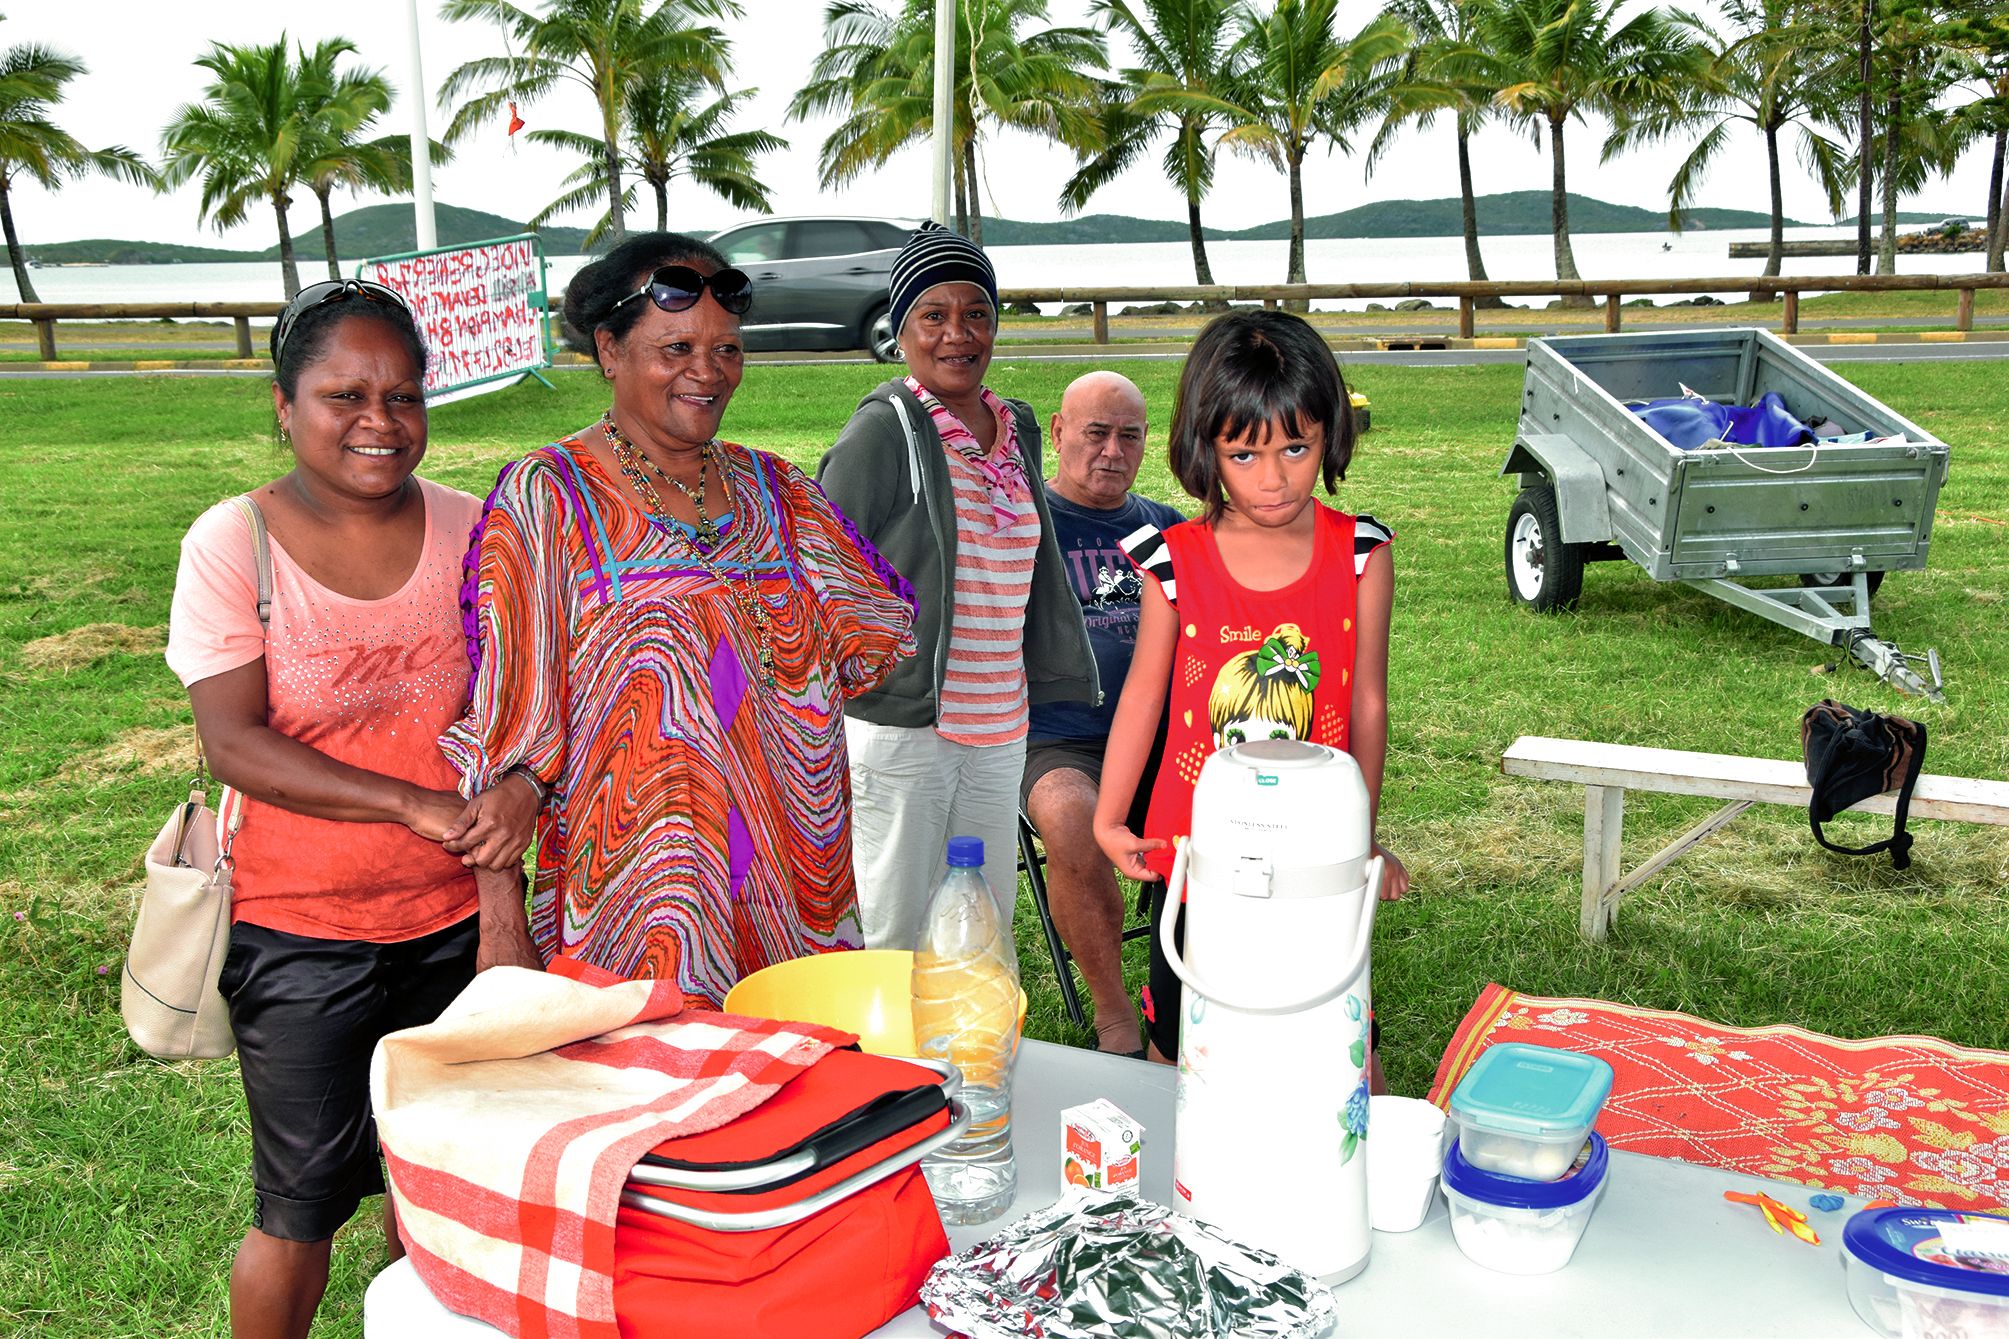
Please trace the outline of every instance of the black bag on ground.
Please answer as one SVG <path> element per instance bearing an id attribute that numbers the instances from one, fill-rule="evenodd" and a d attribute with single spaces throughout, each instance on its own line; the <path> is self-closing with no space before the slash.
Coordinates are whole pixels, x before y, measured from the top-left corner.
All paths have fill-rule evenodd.
<path id="1" fill-rule="evenodd" d="M 1926 727 L 1917 721 L 1855 709 L 1826 698 L 1804 714 L 1801 729 L 1805 769 L 1812 792 L 1808 813 L 1813 834 L 1822 847 L 1840 853 L 1860 855 L 1889 851 L 1894 869 L 1908 868 L 1913 838 L 1906 831 L 1907 810 L 1920 772 L 1927 739 Z M 1858 848 L 1839 845 L 1824 837 L 1821 825 L 1860 801 L 1896 789 L 1894 834 L 1888 839 Z"/>

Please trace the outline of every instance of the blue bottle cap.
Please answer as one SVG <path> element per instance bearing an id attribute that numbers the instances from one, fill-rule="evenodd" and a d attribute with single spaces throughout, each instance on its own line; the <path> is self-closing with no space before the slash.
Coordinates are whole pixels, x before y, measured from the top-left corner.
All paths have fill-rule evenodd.
<path id="1" fill-rule="evenodd" d="M 950 867 L 971 868 L 981 868 L 986 863 L 983 838 L 971 836 L 954 836 L 949 838 L 947 845 L 947 863 Z"/>

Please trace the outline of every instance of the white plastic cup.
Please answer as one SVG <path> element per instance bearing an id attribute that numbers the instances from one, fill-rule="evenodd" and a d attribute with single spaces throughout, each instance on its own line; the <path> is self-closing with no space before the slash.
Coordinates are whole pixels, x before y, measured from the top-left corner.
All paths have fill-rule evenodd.
<path id="1" fill-rule="evenodd" d="M 1441 1167 L 1445 1113 L 1433 1104 L 1416 1098 L 1371 1096 L 1367 1144 L 1370 1223 L 1375 1232 L 1408 1232 L 1422 1225 L 1431 1208 Z"/>

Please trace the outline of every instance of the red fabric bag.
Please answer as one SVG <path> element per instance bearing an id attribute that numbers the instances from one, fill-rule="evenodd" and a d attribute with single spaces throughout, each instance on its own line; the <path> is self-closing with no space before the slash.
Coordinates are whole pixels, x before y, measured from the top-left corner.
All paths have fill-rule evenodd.
<path id="1" fill-rule="evenodd" d="M 643 1339 L 740 1334 L 786 1335 L 793 1339 L 856 1339 L 913 1305 L 929 1267 L 948 1253 L 948 1241 L 918 1164 L 896 1165 L 923 1142 L 946 1131 L 952 1121 L 938 1074 L 914 1063 L 849 1050 L 829 1053 L 762 1106 L 715 1130 L 663 1142 L 631 1176 L 616 1223 L 614 1301 L 621 1336 Z M 658 1209 L 696 1215 L 796 1217 L 796 1221 L 732 1231 L 664 1216 Z M 892 1162 L 897 1169 L 803 1216 L 798 1213 L 814 1197 Z M 686 1179 L 733 1178 L 761 1183 L 738 1190 L 669 1188 L 647 1182 L 660 1175 Z"/>

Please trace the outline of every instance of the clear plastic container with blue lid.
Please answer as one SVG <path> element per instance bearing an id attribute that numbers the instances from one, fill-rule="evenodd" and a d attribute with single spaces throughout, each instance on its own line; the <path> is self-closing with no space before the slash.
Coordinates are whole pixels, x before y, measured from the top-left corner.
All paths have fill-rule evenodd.
<path id="1" fill-rule="evenodd" d="M 1592 1133 L 1559 1179 L 1536 1181 L 1489 1172 L 1472 1166 L 1455 1141 L 1445 1154 L 1441 1184 L 1450 1208 L 1452 1233 L 1461 1251 L 1474 1262 L 1500 1272 L 1525 1275 L 1546 1274 L 1563 1268 L 1572 1256 L 1608 1181 L 1608 1150 L 1602 1137 Z"/>
<path id="2" fill-rule="evenodd" d="M 1859 1212 L 1847 1221 L 1842 1236 L 1848 1292 L 1855 1313 L 1872 1329 L 1890 1339 L 1910 1339 L 1914 1336 L 2009 1336 L 2009 1217 L 1926 1208 L 1888 1208 Z"/>
<path id="3" fill-rule="evenodd" d="M 1501 1042 L 1488 1048 L 1456 1087 L 1449 1104 L 1464 1158 L 1476 1169 L 1537 1181 L 1552 1181 L 1564 1175 L 1577 1157 L 1613 1087 L 1612 1066 L 1597 1057 L 1547 1047 Z"/>

